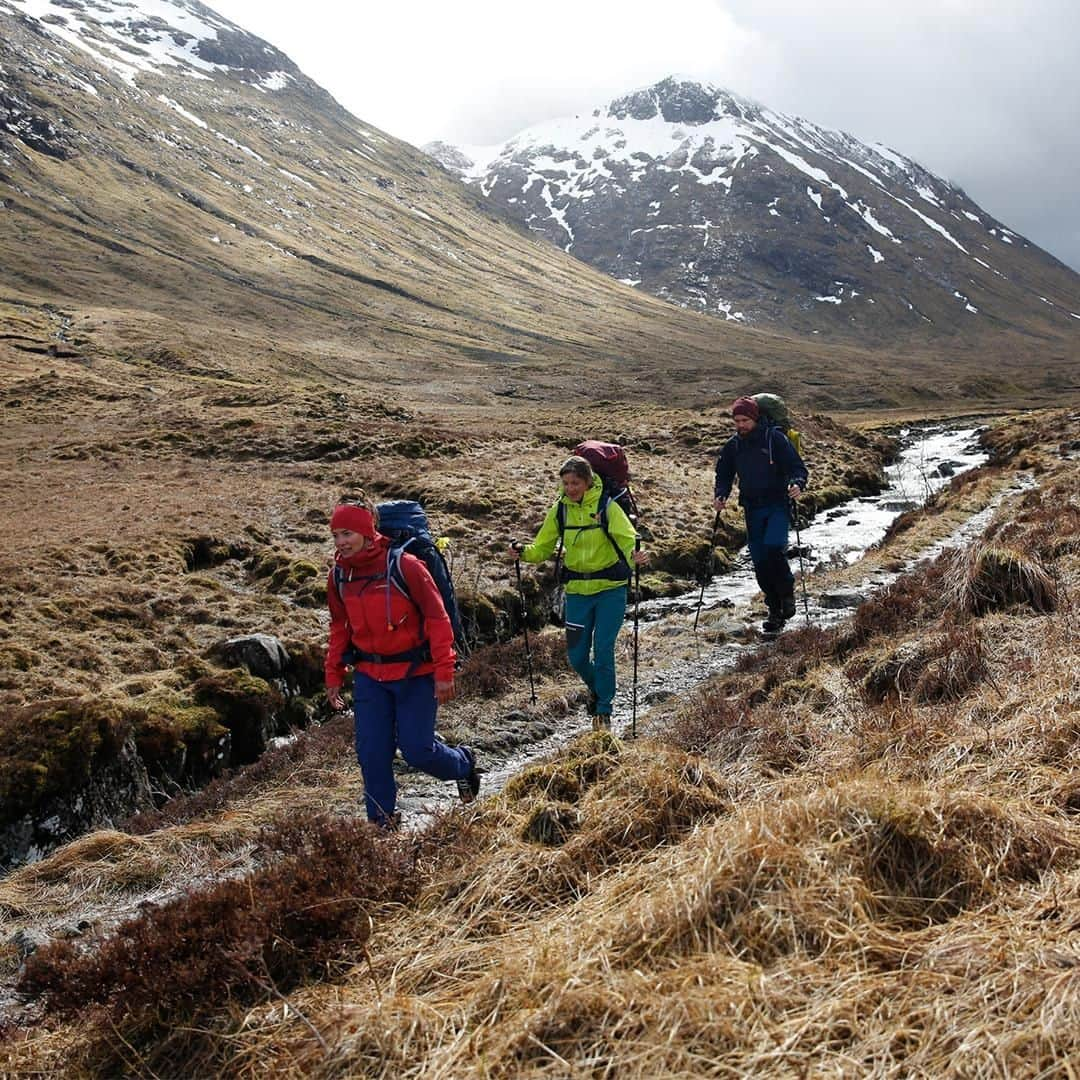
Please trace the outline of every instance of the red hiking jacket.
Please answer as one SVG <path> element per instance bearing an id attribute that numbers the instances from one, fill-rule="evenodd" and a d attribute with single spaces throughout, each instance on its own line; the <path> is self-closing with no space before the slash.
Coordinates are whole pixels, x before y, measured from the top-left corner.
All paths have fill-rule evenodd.
<path id="1" fill-rule="evenodd" d="M 341 686 L 346 675 L 342 657 L 350 645 L 363 652 L 385 656 L 401 653 L 429 642 L 431 661 L 380 663 L 358 660 L 354 668 L 381 682 L 434 673 L 437 682 L 452 681 L 456 657 L 453 628 L 437 587 L 422 560 L 406 552 L 401 555 L 401 568 L 411 599 L 386 579 L 389 540 L 378 533 L 373 544 L 355 556 L 337 559 L 337 564 L 344 573 L 343 598 L 339 593 L 333 570 L 329 573 L 327 591 L 330 616 L 330 633 L 325 665 L 326 687 L 330 689 Z"/>

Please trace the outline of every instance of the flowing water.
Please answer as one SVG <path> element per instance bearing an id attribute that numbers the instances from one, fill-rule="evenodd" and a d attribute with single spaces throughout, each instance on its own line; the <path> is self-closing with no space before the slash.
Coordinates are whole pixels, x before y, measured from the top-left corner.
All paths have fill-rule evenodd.
<path id="1" fill-rule="evenodd" d="M 890 524 L 903 512 L 920 507 L 955 476 L 986 463 L 987 455 L 978 444 L 978 429 L 952 429 L 942 425 L 900 430 L 901 451 L 895 463 L 886 469 L 886 487 L 876 495 L 859 497 L 824 513 L 790 537 L 798 552 L 791 561 L 797 571 L 798 615 L 786 625 L 794 630 L 808 623 L 827 627 L 845 619 L 865 597 L 890 583 L 901 572 L 878 571 L 853 588 L 811 595 L 812 585 L 803 592 L 798 580 L 811 577 L 816 567 L 851 565 L 884 536 Z M 752 602 L 759 592 L 748 557 L 744 554 L 733 571 L 711 581 L 703 592 L 642 602 L 638 614 L 639 649 L 644 652 L 653 641 L 692 623 L 698 608 L 721 627 L 721 641 L 700 641 L 694 657 L 676 661 L 640 679 L 637 689 L 637 733 L 647 732 L 649 705 L 688 691 L 709 677 L 731 668 L 744 650 L 760 646 L 762 639 L 755 633 L 765 612 L 754 610 Z M 590 719 L 578 710 L 561 719 L 550 737 L 519 746 L 503 756 L 481 753 L 485 792 L 495 791 L 526 764 L 554 751 L 572 737 L 590 729 Z M 399 803 L 411 825 L 454 800 L 453 786 L 408 771 L 402 776 Z M 1015 488 L 1001 493 L 993 503 L 951 535 L 919 555 L 921 560 L 969 539 L 983 530 L 997 504 Z M 616 732 L 629 735 L 633 691 L 625 663 L 620 662 L 620 688 L 615 701 Z M 620 638 L 620 651 L 625 651 L 632 636 L 629 623 Z"/>

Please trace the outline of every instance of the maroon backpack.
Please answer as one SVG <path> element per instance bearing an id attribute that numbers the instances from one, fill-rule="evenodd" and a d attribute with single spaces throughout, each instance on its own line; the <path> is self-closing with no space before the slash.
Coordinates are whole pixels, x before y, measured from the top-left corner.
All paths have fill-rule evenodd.
<path id="1" fill-rule="evenodd" d="M 636 523 L 638 508 L 630 484 L 630 469 L 625 449 L 621 446 L 596 440 L 586 440 L 577 445 L 572 452 L 588 461 L 596 474 L 601 477 L 604 491 L 601 501 L 601 510 L 612 500 L 618 503 L 632 523 Z"/>

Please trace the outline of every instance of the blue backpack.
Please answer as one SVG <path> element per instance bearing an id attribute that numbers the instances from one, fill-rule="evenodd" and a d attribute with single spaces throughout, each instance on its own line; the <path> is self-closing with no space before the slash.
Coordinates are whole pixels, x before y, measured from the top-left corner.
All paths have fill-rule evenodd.
<path id="1" fill-rule="evenodd" d="M 410 500 L 395 500 L 377 504 L 378 530 L 391 541 L 387 571 L 390 582 L 408 599 L 412 600 L 401 566 L 401 556 L 406 550 L 424 563 L 438 588 L 445 608 L 453 627 L 455 650 L 460 659 L 468 656 L 470 651 L 463 627 L 449 568 L 432 535 L 425 512 L 418 502 Z M 339 595 L 343 594 L 345 579 L 339 566 L 334 568 L 334 579 Z"/>

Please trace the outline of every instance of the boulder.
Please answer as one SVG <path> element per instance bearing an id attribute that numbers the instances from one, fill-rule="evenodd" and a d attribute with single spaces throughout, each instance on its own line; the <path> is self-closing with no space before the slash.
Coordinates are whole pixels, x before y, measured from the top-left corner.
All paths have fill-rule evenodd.
<path id="1" fill-rule="evenodd" d="M 279 639 L 269 634 L 258 633 L 227 639 L 213 650 L 215 657 L 229 667 L 243 667 L 251 674 L 270 682 L 287 679 L 291 661 L 288 653 Z"/>
<path id="2" fill-rule="evenodd" d="M 856 608 L 865 601 L 866 596 L 863 592 L 853 589 L 839 589 L 822 593 L 819 598 L 820 606 L 827 609 L 837 609 Z"/>

